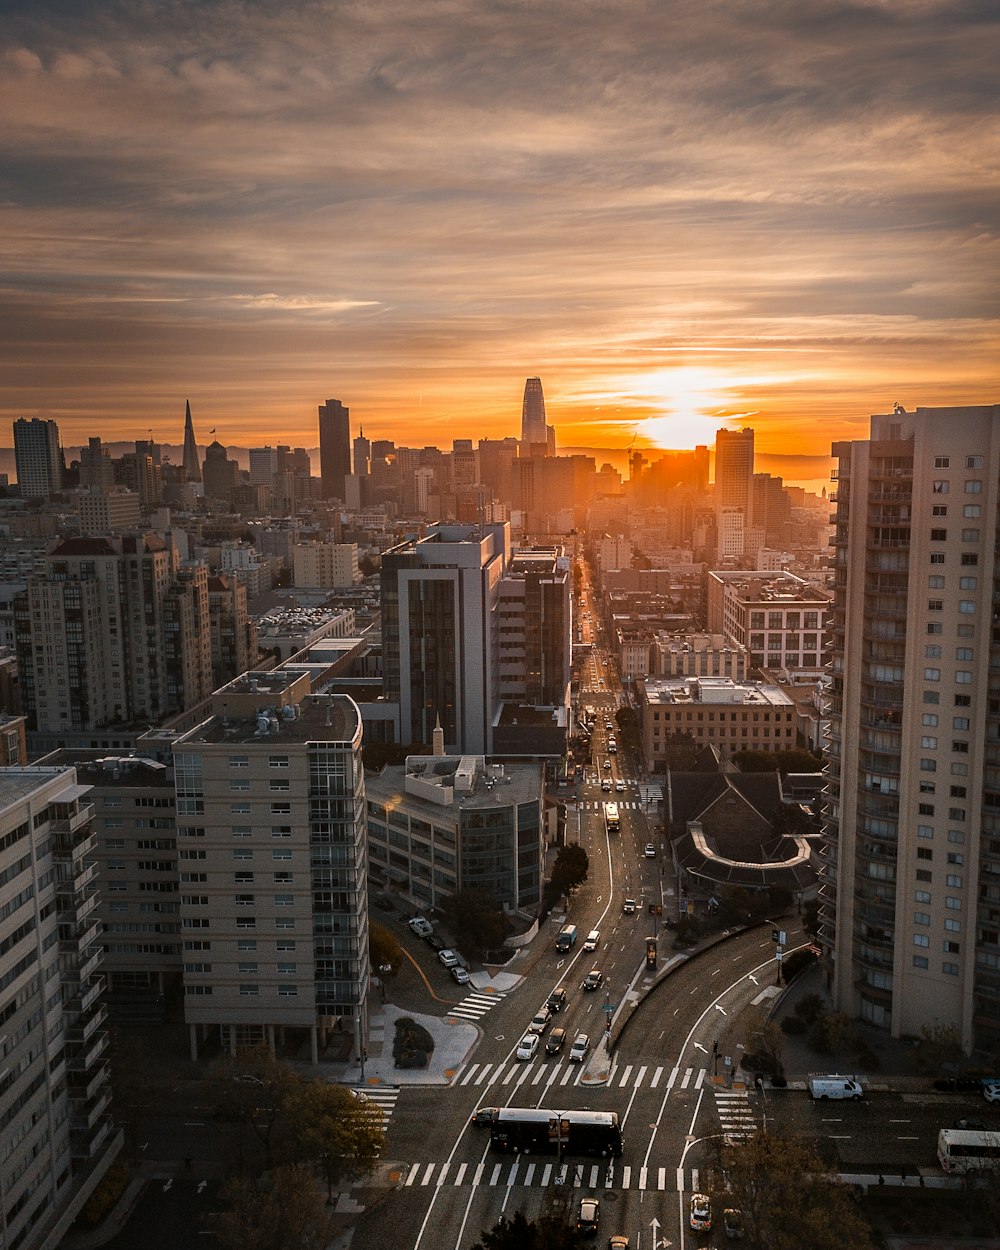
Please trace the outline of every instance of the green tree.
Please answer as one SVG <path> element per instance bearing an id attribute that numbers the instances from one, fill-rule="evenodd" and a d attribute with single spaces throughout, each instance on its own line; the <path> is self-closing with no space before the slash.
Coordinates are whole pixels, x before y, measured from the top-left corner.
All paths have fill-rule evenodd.
<path id="1" fill-rule="evenodd" d="M 325 1179 L 329 1195 L 334 1185 L 346 1180 L 357 1180 L 371 1172 L 380 1159 L 385 1142 L 383 1113 L 377 1104 L 355 1095 L 345 1088 L 320 1081 L 301 1082 L 289 1095 L 284 1108 L 289 1125 L 287 1148 L 288 1159 L 315 1167 Z"/>
<path id="2" fill-rule="evenodd" d="M 315 1183 L 308 1166 L 302 1164 L 282 1167 L 257 1182 L 244 1172 L 232 1178 L 222 1188 L 222 1197 L 228 1208 L 217 1216 L 213 1226 L 216 1238 L 223 1250 L 325 1250 L 333 1238 L 331 1213 Z"/>
<path id="3" fill-rule="evenodd" d="M 929 1075 L 937 1075 L 948 1066 L 961 1064 L 965 1057 L 958 1030 L 954 1025 L 924 1025 L 921 1029 L 921 1038 L 916 1055 L 916 1061 L 921 1071 Z"/>
<path id="4" fill-rule="evenodd" d="M 570 843 L 560 848 L 554 863 L 551 877 L 553 889 L 559 894 L 568 894 L 586 880 L 589 869 L 589 857 L 583 847 L 575 843 Z"/>
<path id="5" fill-rule="evenodd" d="M 457 891 L 443 900 L 439 908 L 449 927 L 454 932 L 458 948 L 468 956 L 482 957 L 483 953 L 500 947 L 510 931 L 509 919 L 495 899 L 485 892 L 474 888 L 468 888 Z"/>
<path id="6" fill-rule="evenodd" d="M 833 1012 L 823 1014 L 815 1021 L 809 1031 L 808 1042 L 811 1048 L 822 1055 L 849 1048 L 854 1043 L 854 1025 L 850 1017 L 844 1013 Z"/>
<path id="7" fill-rule="evenodd" d="M 719 1215 L 725 1207 L 736 1207 L 742 1211 L 745 1229 L 744 1250 L 799 1250 L 806 1245 L 812 1250 L 874 1250 L 869 1228 L 859 1213 L 850 1190 L 829 1178 L 828 1170 L 817 1155 L 799 1139 L 779 1137 L 761 1130 L 753 1138 L 741 1140 L 740 1145 L 720 1145 L 718 1174 L 725 1177 L 725 1188 L 712 1196 Z"/>
<path id="8" fill-rule="evenodd" d="M 528 1221 L 522 1212 L 518 1211 L 511 1217 L 502 1216 L 492 1229 L 484 1230 L 479 1241 L 470 1250 L 581 1250 L 586 1243 L 574 1226 L 553 1216 L 542 1216 L 536 1221 Z"/>

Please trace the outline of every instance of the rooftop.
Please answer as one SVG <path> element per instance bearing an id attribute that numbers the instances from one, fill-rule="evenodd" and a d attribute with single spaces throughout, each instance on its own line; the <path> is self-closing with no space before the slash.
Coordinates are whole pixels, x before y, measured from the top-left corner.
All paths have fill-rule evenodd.
<path id="1" fill-rule="evenodd" d="M 278 750 L 282 743 L 294 744 L 318 741 L 352 742 L 359 730 L 361 721 L 359 710 L 353 700 L 344 695 L 308 696 L 300 703 L 269 704 L 266 691 L 262 685 L 259 690 L 260 700 L 252 715 L 226 713 L 224 700 L 218 698 L 214 704 L 223 708 L 222 714 L 213 715 L 183 736 L 176 745 L 180 749 L 201 744 L 259 745 Z"/>
<path id="2" fill-rule="evenodd" d="M 646 678 L 641 684 L 645 691 L 645 702 L 653 707 L 687 703 L 705 705 L 755 705 L 763 707 L 791 706 L 792 700 L 777 686 L 746 682 L 738 684 L 728 677 Z"/>

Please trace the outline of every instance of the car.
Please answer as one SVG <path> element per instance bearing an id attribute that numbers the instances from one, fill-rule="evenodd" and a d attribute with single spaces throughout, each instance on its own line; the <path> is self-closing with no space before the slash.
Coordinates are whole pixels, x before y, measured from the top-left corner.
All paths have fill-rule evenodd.
<path id="1" fill-rule="evenodd" d="M 653 843 L 646 843 L 644 850 L 644 856 L 647 858 L 655 858 L 656 850 Z"/>
<path id="2" fill-rule="evenodd" d="M 429 947 L 434 951 L 439 953 L 446 948 L 446 943 L 435 935 L 431 934 L 424 939 Z"/>
<path id="3" fill-rule="evenodd" d="M 567 989 L 564 987 L 558 987 L 550 993 L 545 1005 L 553 1012 L 560 1012 L 565 1005 L 567 1000 Z"/>
<path id="4" fill-rule="evenodd" d="M 605 771 L 610 771 L 612 766 L 610 759 L 605 759 L 603 763 L 603 767 Z"/>
<path id="5" fill-rule="evenodd" d="M 522 1038 L 516 1050 L 515 1058 L 520 1061 L 530 1060 L 534 1058 L 538 1051 L 540 1039 L 538 1035 L 533 1033 L 529 1033 Z"/>
<path id="6" fill-rule="evenodd" d="M 734 1208 L 725 1208 L 723 1215 L 723 1226 L 726 1238 L 730 1240 L 742 1240 L 744 1233 L 744 1226 L 741 1210 Z"/>
<path id="7" fill-rule="evenodd" d="M 432 934 L 433 930 L 432 925 L 424 917 L 414 916 L 408 920 L 408 926 L 413 933 L 418 937 L 426 939 Z"/>
<path id="8" fill-rule="evenodd" d="M 986 1077 L 961 1076 L 936 1079 L 933 1083 L 934 1090 L 945 1091 L 981 1091 L 986 1087 L 992 1084 L 1000 1084 L 1000 1078 Z"/>
<path id="9" fill-rule="evenodd" d="M 623 914 L 635 914 L 637 910 L 636 899 L 629 897 L 625 897 L 623 904 Z"/>
<path id="10" fill-rule="evenodd" d="M 583 1062 L 588 1054 L 590 1047 L 589 1036 L 583 1033 L 579 1033 L 575 1037 L 569 1052 L 568 1058 L 570 1062 Z"/>
<path id="11" fill-rule="evenodd" d="M 550 1032 L 545 1044 L 545 1050 L 546 1054 L 552 1055 L 560 1053 L 564 1048 L 567 1036 L 567 1032 L 565 1028 L 557 1027 Z"/>
<path id="12" fill-rule="evenodd" d="M 450 969 L 460 965 L 460 960 L 456 952 L 448 947 L 437 952 L 439 960 L 444 967 Z"/>
<path id="13" fill-rule="evenodd" d="M 613 727 L 612 722 L 606 719 L 604 723 L 604 727 L 606 731 L 610 731 Z"/>
<path id="14" fill-rule="evenodd" d="M 583 1235 L 592 1236 L 597 1234 L 599 1226 L 600 1212 L 600 1204 L 596 1198 L 585 1197 L 580 1200 L 577 1223 L 577 1231 Z"/>
<path id="15" fill-rule="evenodd" d="M 539 1036 L 543 1034 L 549 1026 L 551 1019 L 551 1012 L 547 1006 L 543 1006 L 536 1014 L 533 1018 L 528 1027 L 528 1032 Z"/>
<path id="16" fill-rule="evenodd" d="M 612 784 L 610 779 L 604 778 L 601 785 L 602 792 L 609 793 L 612 791 Z"/>
<path id="17" fill-rule="evenodd" d="M 701 1193 L 696 1193 L 691 1196 L 689 1211 L 689 1223 L 692 1230 L 697 1231 L 710 1231 L 712 1226 L 711 1207 L 710 1197 Z"/>
<path id="18" fill-rule="evenodd" d="M 593 951 L 598 948 L 600 941 L 600 931 L 596 929 L 589 932 L 582 948 L 585 951 Z"/>
<path id="19" fill-rule="evenodd" d="M 603 973 L 599 970 L 595 968 L 588 973 L 581 987 L 586 991 L 595 991 L 600 988 L 603 982 Z"/>
<path id="20" fill-rule="evenodd" d="M 470 1123 L 476 1126 L 491 1125 L 496 1116 L 498 1108 L 490 1106 L 491 1107 L 480 1107 L 475 1110 L 471 1116 Z"/>
<path id="21" fill-rule="evenodd" d="M 629 1250 L 629 1240 L 627 1236 L 619 1234 L 610 1237 L 608 1245 L 608 1250 Z"/>
<path id="22" fill-rule="evenodd" d="M 620 779 L 615 782 L 615 791 L 619 793 L 624 793 L 626 788 L 625 784 L 623 780 Z"/>
<path id="23" fill-rule="evenodd" d="M 466 985 L 470 983 L 470 977 L 468 971 L 460 965 L 456 965 L 450 969 L 453 980 L 459 985 Z"/>
<path id="24" fill-rule="evenodd" d="M 954 1121 L 953 1128 L 960 1130 L 971 1131 L 986 1131 L 986 1125 L 983 1120 L 973 1117 L 962 1117 Z"/>
<path id="25" fill-rule="evenodd" d="M 1000 1102 L 1000 1082 L 990 1082 L 983 1085 L 982 1090 L 984 1099 L 989 1103 L 995 1103 Z"/>

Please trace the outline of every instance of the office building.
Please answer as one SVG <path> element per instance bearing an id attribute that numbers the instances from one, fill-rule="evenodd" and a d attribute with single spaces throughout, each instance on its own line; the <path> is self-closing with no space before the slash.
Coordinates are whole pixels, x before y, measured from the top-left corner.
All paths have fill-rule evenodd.
<path id="1" fill-rule="evenodd" d="M 715 505 L 720 531 L 725 534 L 726 547 L 731 549 L 738 539 L 739 526 L 732 517 L 724 519 L 727 510 L 734 509 L 742 516 L 743 541 L 745 542 L 753 520 L 754 432 L 750 427 L 739 430 L 717 430 L 715 449 Z"/>
<path id="2" fill-rule="evenodd" d="M 185 1021 L 189 1024 L 192 1056 L 196 1058 L 201 1038 L 214 1031 L 227 1049 L 300 1036 L 316 1062 L 333 1027 L 351 1032 L 359 1056 L 368 1041 L 366 1003 L 369 979 L 364 769 L 361 760 L 362 721 L 357 707 L 348 696 L 312 696 L 309 675 L 277 671 L 244 675 L 212 695 L 210 716 L 176 739 L 173 747 L 181 876 L 180 911 L 184 956 Z"/>
<path id="3" fill-rule="evenodd" d="M 350 587 L 360 579 L 357 544 L 319 543 L 301 543 L 293 548 L 293 584 L 297 587 L 336 588 Z"/>
<path id="4" fill-rule="evenodd" d="M 186 401 L 185 421 L 183 451 L 183 475 L 186 480 L 192 482 L 198 482 L 202 481 L 198 449 L 194 433 L 190 402 Z"/>
<path id="5" fill-rule="evenodd" d="M 321 484 L 323 498 L 345 500 L 345 478 L 351 475 L 350 411 L 339 400 L 329 399 L 324 405 L 318 406 Z"/>
<path id="6" fill-rule="evenodd" d="M 44 498 L 62 489 L 63 473 L 63 460 L 57 423 L 52 420 L 31 419 L 19 418 L 13 422 L 15 464 L 19 489 L 23 498 Z"/>
<path id="7" fill-rule="evenodd" d="M 100 437 L 89 437 L 88 446 L 81 448 L 79 472 L 79 486 L 86 491 L 105 491 L 114 487 L 115 473 L 109 447 L 103 445 Z"/>
<path id="8" fill-rule="evenodd" d="M 571 648 L 571 562 L 560 548 L 519 549 L 513 555 L 499 584 L 496 637 L 497 651 L 497 698 L 501 702 L 558 708 L 568 706 L 572 663 Z"/>
<path id="9" fill-rule="evenodd" d="M 120 1149 L 123 1136 L 112 1120 L 98 920 L 91 804 L 73 769 L 38 767 L 0 767 L 0 948 L 3 952 L 0 982 L 0 1018 L 3 1022 L 0 1117 L 0 1195 L 3 1205 L 0 1244 L 13 1250 L 54 1250 Z"/>
<path id="10" fill-rule="evenodd" d="M 998 570 L 998 465 L 1000 461 L 1000 405 L 924 409 L 871 416 L 870 439 L 836 444 L 835 576 L 826 835 L 821 938 L 837 1008 L 898 1036 L 919 1036 L 923 1027 L 953 1027 L 965 1049 L 994 1057 L 1000 1048 L 1000 651 Z"/>
<path id="11" fill-rule="evenodd" d="M 537 377 L 529 377 L 525 383 L 522 406 L 521 443 L 521 456 L 555 456 L 555 430 L 547 425 L 545 404 L 541 380 Z"/>
<path id="12" fill-rule="evenodd" d="M 493 669 L 495 663 L 494 616 L 498 583 L 505 570 L 510 546 L 509 525 L 495 524 L 488 526 L 432 525 L 424 538 L 403 543 L 383 553 L 381 566 L 382 630 L 385 697 L 398 708 L 399 742 L 430 744 L 435 724 L 440 717 L 447 751 L 465 754 L 488 754 L 496 685 Z"/>
<path id="13" fill-rule="evenodd" d="M 544 845 L 542 831 L 543 770 L 539 764 L 488 765 L 482 756 L 409 756 L 404 766 L 389 766 L 366 782 L 370 871 L 374 881 L 400 892 L 419 908 L 432 908 L 460 889 L 479 889 L 506 909 L 537 907 L 540 901 Z"/>
<path id="14" fill-rule="evenodd" d="M 826 661 L 824 653 L 825 631 L 830 607 L 829 596 L 813 584 L 790 573 L 761 570 L 749 571 L 712 570 L 706 576 L 706 624 L 710 632 L 723 634 L 728 642 L 748 650 L 751 668 L 783 669 L 797 673 L 820 673 Z"/>
<path id="15" fill-rule="evenodd" d="M 119 534 L 140 528 L 140 498 L 137 493 L 119 485 L 98 490 L 94 488 L 77 496 L 79 506 L 81 535 L 96 536 L 106 534 Z"/>
<path id="16" fill-rule="evenodd" d="M 230 506 L 232 502 L 233 494 L 239 482 L 239 467 L 237 461 L 228 459 L 225 446 L 216 439 L 206 448 L 203 469 L 204 494 L 207 499 Z"/>

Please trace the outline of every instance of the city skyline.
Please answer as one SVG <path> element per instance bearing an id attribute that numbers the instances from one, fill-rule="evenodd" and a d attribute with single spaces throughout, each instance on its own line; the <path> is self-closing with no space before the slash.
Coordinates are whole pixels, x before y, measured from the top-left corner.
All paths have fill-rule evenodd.
<path id="1" fill-rule="evenodd" d="M 230 444 L 315 444 L 315 404 L 339 394 L 358 425 L 400 443 L 449 445 L 454 436 L 516 437 L 524 377 L 540 376 L 560 445 L 680 448 L 713 443 L 717 427 L 754 426 L 758 452 L 828 455 L 831 440 L 865 437 L 869 414 L 891 408 L 992 402 L 997 382 L 997 177 L 989 122 L 996 114 L 995 15 L 969 4 L 685 6 L 656 10 L 636 0 L 582 10 L 565 2 L 513 10 L 457 0 L 445 7 L 385 5 L 353 8 L 303 0 L 265 15 L 252 3 L 147 7 L 125 0 L 113 6 L 6 3 L 3 42 L 2 330 L 8 349 L 0 418 L 56 419 L 66 443 L 146 435 L 172 442 L 185 397 L 192 396 L 196 422 Z"/>

